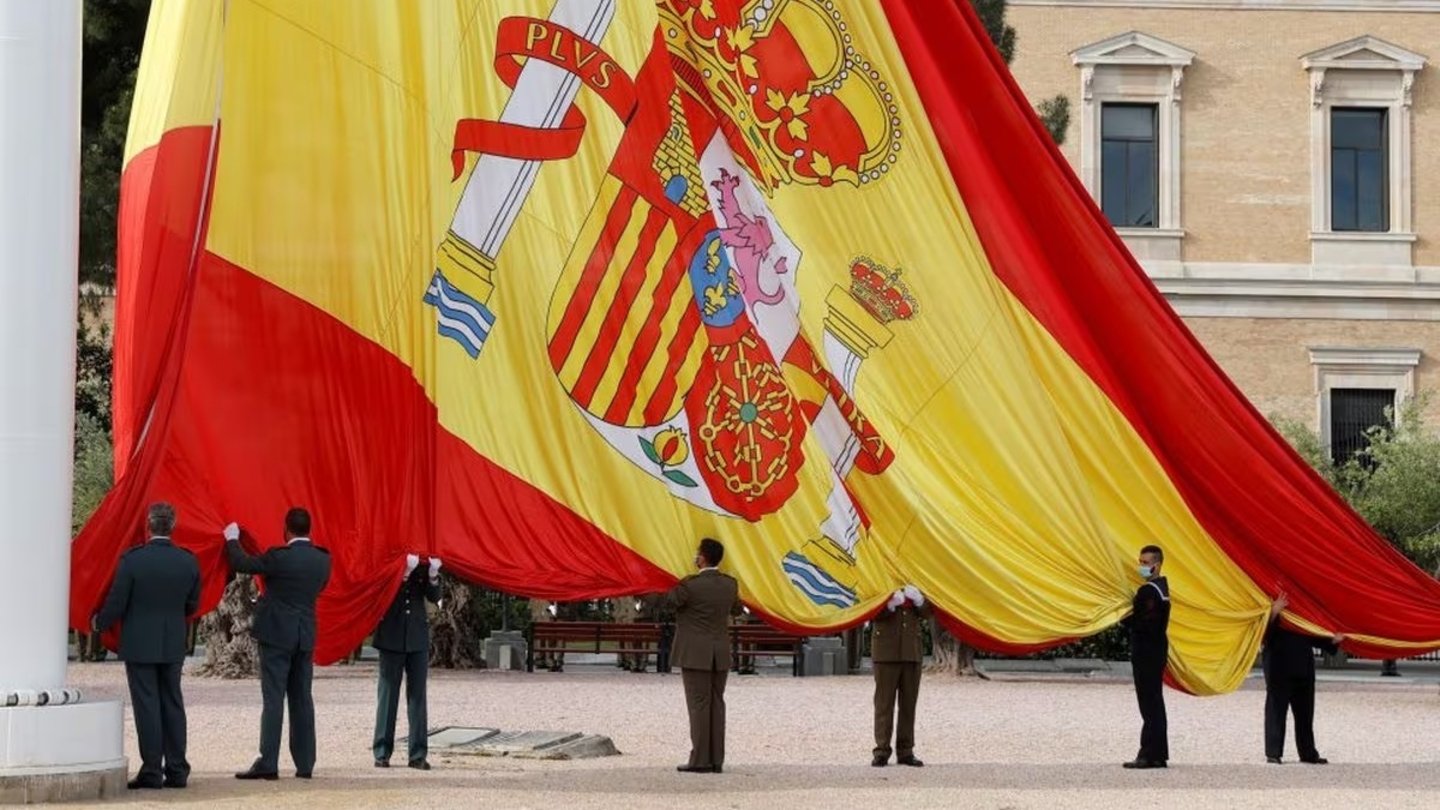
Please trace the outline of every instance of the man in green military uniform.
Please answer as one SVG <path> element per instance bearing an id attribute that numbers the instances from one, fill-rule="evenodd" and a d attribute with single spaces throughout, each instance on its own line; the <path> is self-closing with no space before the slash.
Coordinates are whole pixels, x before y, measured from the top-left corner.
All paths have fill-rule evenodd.
<path id="1" fill-rule="evenodd" d="M 142 765 L 135 778 L 128 782 L 129 789 L 185 788 L 190 770 L 186 755 L 186 718 L 180 680 L 187 649 L 188 617 L 196 611 L 200 597 L 200 570 L 194 554 L 170 541 L 176 520 L 174 508 L 165 502 L 150 505 L 147 518 L 150 540 L 123 553 L 103 607 L 92 619 L 92 629 L 98 634 L 121 622 L 119 653 L 125 664 Z"/>
<path id="2" fill-rule="evenodd" d="M 723 544 L 707 538 L 701 541 L 695 560 L 698 572 L 684 579 L 667 594 L 665 601 L 675 609 L 676 635 L 671 655 L 673 663 L 681 667 L 689 718 L 692 748 L 688 763 L 677 767 L 677 771 L 691 773 L 721 773 L 723 769 L 726 716 L 724 692 L 730 665 L 729 618 L 739 612 L 738 583 L 731 577 L 718 571 L 724 552 Z"/>
<path id="3" fill-rule="evenodd" d="M 240 545 L 240 527 L 232 522 L 224 530 L 227 556 L 233 571 L 263 576 L 264 593 L 257 603 L 252 632 L 259 645 L 261 673 L 262 709 L 259 757 L 248 770 L 235 774 L 238 779 L 278 780 L 278 762 L 284 707 L 288 699 L 290 715 L 290 751 L 298 779 L 311 779 L 316 756 L 314 705 L 311 691 L 316 634 L 315 603 L 330 578 L 331 562 L 329 553 L 310 541 L 311 519 L 307 510 L 298 507 L 290 509 L 285 518 L 286 545 L 268 550 L 258 557 L 248 554 Z"/>
<path id="4" fill-rule="evenodd" d="M 441 559 L 431 557 L 426 569 L 419 569 L 419 555 L 409 554 L 406 559 L 406 567 L 400 589 L 373 634 L 372 645 L 380 652 L 376 724 L 373 748 L 375 767 L 387 768 L 394 749 L 395 728 L 401 679 L 405 681 L 409 730 L 408 739 L 408 767 L 419 770 L 428 770 L 428 729 L 426 687 L 430 641 L 429 625 L 426 613 L 426 600 L 437 605 L 441 598 L 439 579 Z"/>
<path id="5" fill-rule="evenodd" d="M 872 766 L 887 766 L 891 752 L 892 729 L 897 764 L 914 767 L 923 767 L 923 762 L 914 756 L 914 725 L 923 656 L 922 627 L 925 598 L 914 586 L 906 585 L 891 596 L 886 605 L 872 621 L 871 651 L 876 689 L 874 695 L 874 729 L 876 746 L 873 751 Z M 899 719 L 896 725 L 897 697 Z"/>

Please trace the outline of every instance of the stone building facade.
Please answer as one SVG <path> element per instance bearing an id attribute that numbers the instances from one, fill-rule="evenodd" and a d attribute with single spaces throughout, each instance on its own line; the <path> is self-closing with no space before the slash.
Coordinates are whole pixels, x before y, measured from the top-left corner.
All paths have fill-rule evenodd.
<path id="1" fill-rule="evenodd" d="M 1009 21 L 1018 32 L 1013 72 L 1032 101 L 1065 93 L 1073 113 L 1062 150 L 1139 261 L 1206 348 L 1263 413 L 1300 420 L 1317 430 L 1338 458 L 1356 448 L 1361 431 L 1389 408 L 1440 386 L 1440 73 L 1429 51 L 1440 46 L 1440 0 L 1010 0 Z M 1440 391 L 1422 400 L 1426 422 L 1440 428 Z"/>

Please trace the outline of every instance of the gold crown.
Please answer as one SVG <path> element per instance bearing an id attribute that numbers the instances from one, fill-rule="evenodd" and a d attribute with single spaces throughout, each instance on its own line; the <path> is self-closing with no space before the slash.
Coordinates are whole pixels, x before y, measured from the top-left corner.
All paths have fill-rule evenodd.
<path id="1" fill-rule="evenodd" d="M 919 305 L 906 284 L 901 278 L 902 268 L 891 270 L 866 257 L 859 257 L 852 262 L 850 292 L 851 296 L 882 324 L 888 324 L 896 320 L 910 320 L 919 312 Z"/>
<path id="2" fill-rule="evenodd" d="M 902 128 L 894 93 L 875 65 L 854 47 L 852 28 L 831 0 L 658 0 L 660 23 L 670 52 L 679 62 L 676 73 L 681 84 L 717 113 L 733 149 L 743 158 L 757 181 L 768 190 L 788 182 L 826 186 L 839 182 L 859 185 L 880 180 L 898 159 Z M 797 62 L 805 67 L 805 78 L 795 80 Z"/>

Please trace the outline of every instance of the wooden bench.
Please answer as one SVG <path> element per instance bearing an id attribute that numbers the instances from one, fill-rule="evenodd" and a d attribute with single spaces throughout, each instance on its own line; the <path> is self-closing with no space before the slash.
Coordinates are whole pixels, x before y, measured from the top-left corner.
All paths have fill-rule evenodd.
<path id="1" fill-rule="evenodd" d="M 527 631 L 526 671 L 533 673 L 537 656 L 555 656 L 567 653 L 608 653 L 643 657 L 647 663 L 653 656 L 659 672 L 661 668 L 660 651 L 663 637 L 673 638 L 673 625 L 650 622 L 626 623 L 558 621 L 532 623 Z M 744 674 L 753 673 L 755 657 L 791 658 L 792 675 L 799 676 L 804 636 L 794 635 L 762 623 L 731 624 L 729 631 L 732 654 L 732 670 Z"/>
<path id="2" fill-rule="evenodd" d="M 791 659 L 792 675 L 798 677 L 800 673 L 802 648 L 805 637 L 791 634 L 762 623 L 731 624 L 730 631 L 732 650 L 732 670 L 740 674 L 751 674 L 755 673 L 754 660 L 756 656 L 787 657 Z"/>
<path id="3" fill-rule="evenodd" d="M 527 632 L 526 670 L 533 673 L 536 655 L 561 655 L 565 653 L 611 653 L 644 657 L 648 661 L 648 657 L 658 655 L 664 625 L 651 622 L 622 623 L 602 622 L 542 622 L 532 622 Z"/>

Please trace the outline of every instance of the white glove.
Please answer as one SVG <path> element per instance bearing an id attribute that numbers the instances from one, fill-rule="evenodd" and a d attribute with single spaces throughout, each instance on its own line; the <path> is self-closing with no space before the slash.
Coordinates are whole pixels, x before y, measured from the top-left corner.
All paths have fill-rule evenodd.
<path id="1" fill-rule="evenodd" d="M 419 557 L 415 554 L 408 554 L 406 557 L 406 565 L 404 577 L 408 578 L 413 571 L 419 566 Z"/>
<path id="2" fill-rule="evenodd" d="M 915 586 L 907 584 L 902 590 L 908 600 L 917 608 L 923 607 L 925 600 L 924 596 Z"/>
<path id="3" fill-rule="evenodd" d="M 890 611 L 894 611 L 904 604 L 905 598 L 904 589 L 895 591 L 887 602 L 887 607 Z"/>
<path id="4" fill-rule="evenodd" d="M 223 536 L 226 541 L 237 541 L 240 537 L 240 530 L 237 522 L 232 522 L 223 528 Z"/>
<path id="5" fill-rule="evenodd" d="M 429 568 L 428 575 L 431 580 L 437 579 L 440 570 L 442 566 L 442 561 L 436 557 L 432 557 L 429 561 Z"/>

